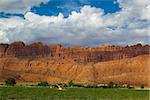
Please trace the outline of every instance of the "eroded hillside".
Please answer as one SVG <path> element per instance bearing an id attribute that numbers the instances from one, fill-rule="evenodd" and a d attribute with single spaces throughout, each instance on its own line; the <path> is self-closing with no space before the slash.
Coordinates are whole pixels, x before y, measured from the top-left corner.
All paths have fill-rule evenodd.
<path id="1" fill-rule="evenodd" d="M 107 83 L 111 81 L 122 84 L 131 84 L 138 85 L 143 84 L 148 85 L 149 81 L 149 75 L 150 71 L 149 66 L 149 50 L 150 46 L 147 45 L 143 46 L 139 44 L 131 46 L 122 47 L 118 46 L 102 46 L 95 48 L 82 48 L 78 46 L 71 48 L 64 48 L 59 45 L 45 45 L 39 42 L 34 43 L 30 45 L 26 45 L 22 42 L 17 42 L 10 44 L 0 44 L 0 81 L 4 81 L 8 77 L 12 76 L 16 77 L 17 81 L 24 82 L 37 82 L 42 80 L 46 80 L 52 83 L 66 82 L 72 80 L 82 83 L 96 84 L 101 83 Z"/>

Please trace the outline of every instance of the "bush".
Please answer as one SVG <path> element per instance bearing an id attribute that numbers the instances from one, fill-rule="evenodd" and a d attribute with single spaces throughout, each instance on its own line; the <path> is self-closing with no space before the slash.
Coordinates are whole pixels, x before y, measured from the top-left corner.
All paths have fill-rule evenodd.
<path id="1" fill-rule="evenodd" d="M 5 84 L 0 84 L 0 85 L 4 85 Z"/>
<path id="2" fill-rule="evenodd" d="M 70 86 L 74 86 L 74 84 L 72 80 L 68 82 L 69 87 Z"/>
<path id="3" fill-rule="evenodd" d="M 44 81 L 40 81 L 42 82 L 38 83 L 38 86 L 49 86 L 48 82 Z"/>
<path id="4" fill-rule="evenodd" d="M 119 88 L 119 85 L 117 84 L 116 83 L 114 87 L 116 88 Z"/>
<path id="5" fill-rule="evenodd" d="M 69 84 L 65 84 L 64 87 L 84 87 L 83 84 L 78 83 L 74 83 L 72 80 L 67 83 Z"/>
<path id="6" fill-rule="evenodd" d="M 57 88 L 59 87 L 55 84 L 51 85 L 53 88 Z"/>
<path id="7" fill-rule="evenodd" d="M 105 86 L 100 86 L 100 88 L 107 88 L 107 86 L 103 85 Z"/>
<path id="8" fill-rule="evenodd" d="M 6 85 L 14 86 L 16 83 L 16 82 L 15 78 L 8 78 L 5 82 Z"/>
<path id="9" fill-rule="evenodd" d="M 127 84 L 127 88 L 129 89 L 130 88 L 130 84 Z"/>
<path id="10" fill-rule="evenodd" d="M 83 87 L 83 85 L 79 84 L 75 84 L 72 86 L 79 87 Z"/>
<path id="11" fill-rule="evenodd" d="M 68 87 L 68 85 L 66 84 L 64 84 L 64 87 Z"/>
<path id="12" fill-rule="evenodd" d="M 127 86 L 128 90 L 129 89 L 135 88 L 132 86 L 131 87 L 129 83 Z"/>
<path id="13" fill-rule="evenodd" d="M 88 85 L 86 86 L 84 87 L 86 88 L 100 88 L 96 85 Z"/>
<path id="14" fill-rule="evenodd" d="M 108 88 L 113 88 L 114 84 L 112 81 L 108 83 Z"/>
<path id="15" fill-rule="evenodd" d="M 141 89 L 144 89 L 144 84 L 142 84 L 141 87 Z"/>

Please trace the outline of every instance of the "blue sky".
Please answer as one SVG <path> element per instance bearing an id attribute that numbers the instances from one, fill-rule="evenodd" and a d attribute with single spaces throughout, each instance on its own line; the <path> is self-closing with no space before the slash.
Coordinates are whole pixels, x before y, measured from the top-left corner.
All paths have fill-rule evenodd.
<path id="1" fill-rule="evenodd" d="M 102 8 L 104 10 L 105 14 L 112 13 L 114 13 L 121 10 L 121 8 L 119 6 L 118 2 L 115 0 L 52 0 L 47 3 L 46 4 L 42 3 L 41 4 L 37 6 L 33 6 L 30 11 L 40 15 L 52 16 L 56 16 L 60 13 L 63 13 L 64 17 L 68 17 L 68 16 L 72 11 L 76 11 L 79 12 L 82 7 L 86 5 L 90 5 L 90 6 L 98 8 Z M 24 15 L 20 13 L 14 13 L 0 12 L 0 17 L 9 18 L 7 17 L 14 16 L 19 16 L 23 17 Z"/>
<path id="2" fill-rule="evenodd" d="M 66 45 L 74 45 L 79 44 L 83 46 L 97 46 L 102 44 L 115 45 L 123 45 L 141 43 L 146 44 L 150 43 L 149 39 L 150 33 L 150 0 L 91 0 L 30 0 L 32 1 L 24 0 L 0 0 L 0 42 L 7 43 L 11 43 L 18 40 L 23 41 L 27 43 L 30 43 L 34 41 L 41 41 L 47 43 L 60 43 Z"/>
<path id="3" fill-rule="evenodd" d="M 112 13 L 116 12 L 120 10 L 120 8 L 117 2 L 115 1 L 117 0 L 51 0 L 51 2 L 49 2 L 46 4 L 42 4 L 38 7 L 34 7 L 30 10 L 33 12 L 40 15 L 46 15 L 50 16 L 54 15 L 55 16 L 59 14 L 60 12 L 64 14 L 65 17 L 69 17 L 68 16 L 72 11 L 76 11 L 79 12 L 82 7 L 86 5 L 91 5 L 92 7 L 101 8 L 103 9 L 106 14 L 108 13 Z"/>

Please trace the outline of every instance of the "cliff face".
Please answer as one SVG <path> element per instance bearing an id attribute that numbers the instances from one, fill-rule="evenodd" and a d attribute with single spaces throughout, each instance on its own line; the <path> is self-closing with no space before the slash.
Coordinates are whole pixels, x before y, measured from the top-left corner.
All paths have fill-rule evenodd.
<path id="1" fill-rule="evenodd" d="M 103 83 L 107 83 L 111 81 L 122 84 L 134 84 L 138 85 L 142 84 L 149 85 L 149 72 L 150 74 L 149 65 L 149 58 L 150 58 L 149 54 L 150 46 L 148 45 L 143 46 L 139 44 L 131 46 L 122 47 L 118 46 L 102 46 L 95 48 L 82 48 L 78 46 L 71 48 L 63 48 L 60 44 L 54 45 L 45 45 L 40 42 L 36 42 L 26 46 L 23 42 L 16 42 L 11 44 L 0 44 L 0 81 L 4 81 L 8 77 L 15 76 L 18 81 L 25 82 L 35 82 L 43 80 L 46 80 L 52 83 L 65 82 L 72 80 L 77 82 L 93 84 Z"/>
<path id="2" fill-rule="evenodd" d="M 47 57 L 52 58 L 56 60 L 63 61 L 69 60 L 70 61 L 82 63 L 93 62 L 99 62 L 113 60 L 133 57 L 146 54 L 149 54 L 150 46 L 147 45 L 143 46 L 140 44 L 135 45 L 128 47 L 110 46 L 103 46 L 95 48 L 83 48 L 79 47 L 71 48 L 66 48 L 60 47 L 62 46 L 58 44 L 56 45 L 45 45 L 39 42 L 32 43 L 31 45 L 26 45 L 22 42 L 15 42 L 9 45 L 7 44 L 0 44 L 0 57 L 15 57 L 20 58 L 27 59 L 31 58 L 32 59 L 43 57 Z"/>

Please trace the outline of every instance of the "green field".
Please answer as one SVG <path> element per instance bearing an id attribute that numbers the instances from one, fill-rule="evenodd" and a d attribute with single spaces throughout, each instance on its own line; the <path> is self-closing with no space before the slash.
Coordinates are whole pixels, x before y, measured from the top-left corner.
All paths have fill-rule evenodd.
<path id="1" fill-rule="evenodd" d="M 13 87 L 0 87 L 0 100 L 149 100 L 149 90 L 138 90 L 126 89 L 106 88 L 107 89 L 103 88 L 66 88 L 62 91 L 58 91 L 57 88 L 39 87 L 27 87 L 19 86 L 15 86 Z"/>

